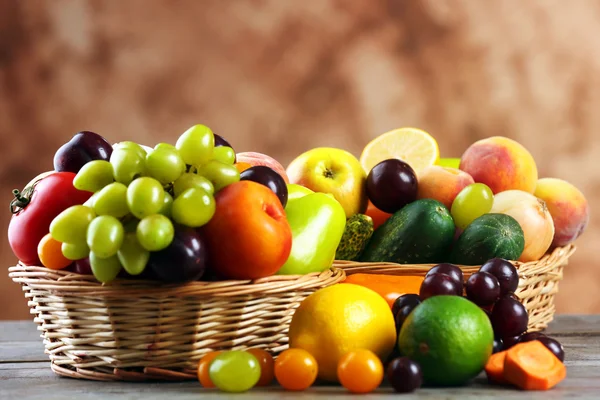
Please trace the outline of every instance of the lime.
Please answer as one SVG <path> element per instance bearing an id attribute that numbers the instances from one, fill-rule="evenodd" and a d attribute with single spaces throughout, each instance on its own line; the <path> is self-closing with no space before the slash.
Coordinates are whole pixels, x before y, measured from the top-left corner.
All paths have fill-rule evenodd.
<path id="1" fill-rule="evenodd" d="M 457 386 L 465 384 L 481 372 L 492 353 L 494 335 L 492 327 L 488 317 L 478 306 L 466 299 L 458 296 L 435 296 L 429 298 L 415 308 L 403 324 L 398 340 L 398 347 L 401 353 L 420 364 L 423 374 L 425 384 L 433 386 Z"/>

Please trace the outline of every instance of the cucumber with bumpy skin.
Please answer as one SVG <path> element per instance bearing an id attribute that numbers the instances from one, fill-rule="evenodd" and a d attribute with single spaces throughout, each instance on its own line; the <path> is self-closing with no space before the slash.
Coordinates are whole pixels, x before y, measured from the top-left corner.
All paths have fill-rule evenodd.
<path id="1" fill-rule="evenodd" d="M 347 220 L 345 229 L 339 245 L 337 249 L 335 259 L 352 261 L 357 260 L 367 244 L 374 231 L 374 225 L 371 217 L 363 214 L 355 214 Z"/>
<path id="2" fill-rule="evenodd" d="M 364 262 L 391 262 L 403 264 L 414 264 L 443 262 L 447 255 L 454 239 L 455 225 L 449 211 L 441 202 L 431 199 L 421 199 L 407 205 L 395 213 L 382 225 L 375 231 L 360 259 Z"/>

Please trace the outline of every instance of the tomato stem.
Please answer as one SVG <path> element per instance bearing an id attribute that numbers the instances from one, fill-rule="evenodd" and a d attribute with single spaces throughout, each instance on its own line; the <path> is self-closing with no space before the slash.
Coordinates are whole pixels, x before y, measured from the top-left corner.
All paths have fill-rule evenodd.
<path id="1" fill-rule="evenodd" d="M 30 203 L 31 197 L 33 193 L 33 187 L 27 187 L 21 193 L 17 188 L 12 191 L 14 197 L 10 203 L 10 213 L 15 214 L 26 207 Z"/>

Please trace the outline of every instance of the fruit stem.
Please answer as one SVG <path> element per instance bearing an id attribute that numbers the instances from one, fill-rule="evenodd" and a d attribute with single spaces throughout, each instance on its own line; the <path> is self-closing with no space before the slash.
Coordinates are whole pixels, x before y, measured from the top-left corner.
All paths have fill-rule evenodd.
<path id="1" fill-rule="evenodd" d="M 31 197 L 33 193 L 33 187 L 27 187 L 21 193 L 17 188 L 12 191 L 14 197 L 10 203 L 10 213 L 15 214 L 26 207 L 30 203 Z"/>

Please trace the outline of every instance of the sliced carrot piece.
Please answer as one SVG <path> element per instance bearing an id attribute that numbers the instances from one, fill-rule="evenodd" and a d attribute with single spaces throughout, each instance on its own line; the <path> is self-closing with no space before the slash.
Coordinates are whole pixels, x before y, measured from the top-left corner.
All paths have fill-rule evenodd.
<path id="1" fill-rule="evenodd" d="M 393 275 L 371 274 L 363 274 L 359 273 L 348 276 L 344 282 L 356 284 L 369 288 L 382 296 L 388 303 L 391 308 L 396 298 L 404 294 L 418 294 L 424 278 L 420 276 L 401 276 Z"/>
<path id="2" fill-rule="evenodd" d="M 502 351 L 491 355 L 486 364 L 485 369 L 486 374 L 490 382 L 500 384 L 505 384 L 509 382 L 504 378 L 504 364 L 507 351 Z"/>
<path id="3" fill-rule="evenodd" d="M 517 344 L 507 351 L 504 364 L 504 377 L 507 381 L 523 390 L 549 390 L 563 380 L 566 376 L 566 367 L 557 357 L 540 342 L 538 340 Z"/>

